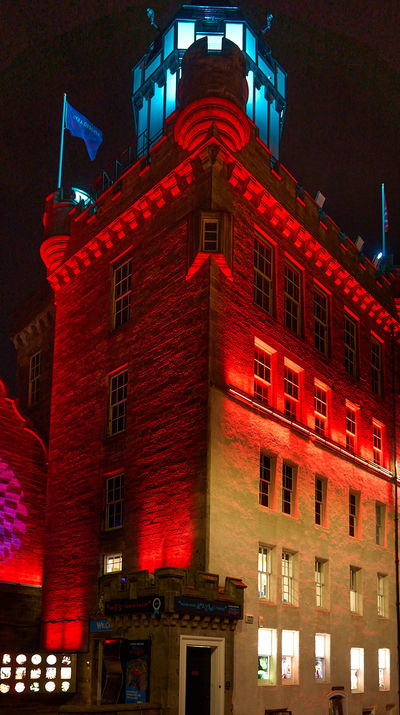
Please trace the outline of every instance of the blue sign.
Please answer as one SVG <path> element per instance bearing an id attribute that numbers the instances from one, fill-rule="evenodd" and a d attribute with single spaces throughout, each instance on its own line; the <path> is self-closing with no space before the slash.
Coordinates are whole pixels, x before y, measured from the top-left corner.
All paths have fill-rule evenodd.
<path id="1" fill-rule="evenodd" d="M 111 625 L 108 619 L 91 619 L 90 622 L 90 632 L 98 632 L 111 631 L 112 629 Z"/>

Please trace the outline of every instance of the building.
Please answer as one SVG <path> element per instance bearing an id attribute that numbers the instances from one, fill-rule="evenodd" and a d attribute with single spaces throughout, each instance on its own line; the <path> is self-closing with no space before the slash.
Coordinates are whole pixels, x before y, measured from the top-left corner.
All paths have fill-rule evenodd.
<path id="1" fill-rule="evenodd" d="M 396 274 L 377 268 L 323 211 L 323 196 L 313 200 L 279 161 L 279 142 L 285 110 L 285 74 L 236 8 L 184 6 L 134 70 L 133 102 L 137 133 L 136 160 L 94 201 L 76 201 L 75 195 L 58 190 L 47 199 L 42 254 L 56 301 L 42 610 L 42 652 L 78 653 L 77 693 L 70 704 L 93 705 L 147 701 L 151 712 L 185 715 L 268 713 L 396 713 L 397 671 L 394 503 L 393 485 L 395 420 L 392 385 L 398 319 Z"/>

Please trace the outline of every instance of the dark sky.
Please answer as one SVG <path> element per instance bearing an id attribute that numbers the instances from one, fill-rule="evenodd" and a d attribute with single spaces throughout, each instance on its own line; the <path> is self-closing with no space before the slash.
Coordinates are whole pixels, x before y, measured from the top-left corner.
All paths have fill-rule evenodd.
<path id="1" fill-rule="evenodd" d="M 104 141 L 94 162 L 89 161 L 83 141 L 66 136 L 64 159 L 64 182 L 86 189 L 103 168 L 108 169 L 135 137 L 131 104 L 131 70 L 155 35 L 145 13 L 150 4 L 162 29 L 180 5 L 172 0 L 84 0 L 2 0 L 0 7 L 0 188 L 2 197 L 0 215 L 0 375 L 13 387 L 14 362 L 12 346 L 7 339 L 10 312 L 44 280 L 45 272 L 39 255 L 44 198 L 56 188 L 57 180 L 63 92 L 67 92 L 69 102 L 103 131 Z M 400 65 L 398 31 L 400 24 L 400 3 L 396 0 L 302 0 L 259 0 L 238 3 L 257 31 L 265 28 L 267 12 L 273 12 L 274 20 L 266 38 L 274 56 L 287 72 L 287 109 L 280 160 L 312 196 L 319 190 L 327 197 L 324 209 L 352 239 L 361 234 L 371 255 L 379 249 L 381 220 L 380 209 L 381 182 L 385 182 L 390 226 L 388 241 L 393 251 L 400 236 L 400 178 L 399 155 L 400 115 Z"/>

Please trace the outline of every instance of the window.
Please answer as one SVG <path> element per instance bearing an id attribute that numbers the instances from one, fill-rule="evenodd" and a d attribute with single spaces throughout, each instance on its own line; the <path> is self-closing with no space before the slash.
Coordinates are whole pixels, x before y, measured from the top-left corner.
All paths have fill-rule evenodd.
<path id="1" fill-rule="evenodd" d="M 122 526 L 123 520 L 123 507 L 124 485 L 124 474 L 119 474 L 106 479 L 106 504 L 105 525 L 107 530 L 115 529 Z"/>
<path id="2" fill-rule="evenodd" d="M 315 585 L 316 607 L 326 609 L 328 605 L 327 600 L 327 565 L 328 567 L 327 561 L 317 558 L 315 560 Z"/>
<path id="3" fill-rule="evenodd" d="M 296 477 L 294 467 L 284 462 L 282 468 L 282 513 L 294 515 L 295 499 Z"/>
<path id="4" fill-rule="evenodd" d="M 260 468 L 259 491 L 259 503 L 263 506 L 271 508 L 273 507 L 274 497 L 274 465 L 271 457 L 261 453 L 260 456 Z"/>
<path id="5" fill-rule="evenodd" d="M 379 690 L 390 690 L 390 650 L 387 648 L 379 648 L 378 651 L 378 668 L 379 674 L 378 678 L 379 682 Z"/>
<path id="6" fill-rule="evenodd" d="M 272 577 L 272 551 L 271 547 L 259 545 L 258 566 L 258 598 L 271 601 L 272 587 L 271 581 Z"/>
<path id="7" fill-rule="evenodd" d="M 314 402 L 315 424 L 315 430 L 317 434 L 326 435 L 327 433 L 328 405 L 328 397 L 327 388 L 321 386 L 315 383 L 314 388 Z"/>
<path id="8" fill-rule="evenodd" d="M 268 404 L 270 400 L 271 378 L 271 358 L 270 354 L 255 344 L 254 361 L 254 396 L 256 400 L 263 404 Z"/>
<path id="9" fill-rule="evenodd" d="M 351 692 L 364 692 L 364 648 L 350 648 L 350 658 L 351 680 Z"/>
<path id="10" fill-rule="evenodd" d="M 315 480 L 315 523 L 319 525 L 324 525 L 325 523 L 326 512 L 325 508 L 326 504 L 326 480 L 316 475 Z"/>
<path id="11" fill-rule="evenodd" d="M 299 386 L 299 373 L 285 364 L 284 377 L 284 384 L 285 406 L 285 414 L 290 420 L 295 421 L 298 417 Z"/>
<path id="12" fill-rule="evenodd" d="M 349 405 L 346 405 L 346 449 L 355 454 L 356 450 L 357 425 L 356 418 L 357 412 L 355 408 Z"/>
<path id="13" fill-rule="evenodd" d="M 315 668 L 314 675 L 316 680 L 329 681 L 330 677 L 330 635 L 318 633 L 315 636 Z"/>
<path id="14" fill-rule="evenodd" d="M 258 631 L 258 678 L 259 684 L 276 684 L 276 665 L 277 635 L 275 629 L 259 628 Z"/>
<path id="15" fill-rule="evenodd" d="M 298 665 L 299 643 L 299 631 L 282 630 L 282 679 L 283 683 L 298 683 Z"/>
<path id="16" fill-rule="evenodd" d="M 349 535 L 353 537 L 357 537 L 359 528 L 359 493 L 350 490 L 349 495 Z"/>
<path id="17" fill-rule="evenodd" d="M 206 218 L 202 218 L 202 249 L 206 252 L 217 252 L 219 249 L 219 223 L 218 219 Z"/>
<path id="18" fill-rule="evenodd" d="M 286 327 L 300 336 L 301 330 L 301 274 L 299 269 L 295 268 L 293 264 L 285 263 L 284 274 L 284 315 Z"/>
<path id="19" fill-rule="evenodd" d="M 328 295 L 319 288 L 314 287 L 313 307 L 314 311 L 314 345 L 317 350 L 324 355 L 327 356 L 329 352 L 329 330 Z"/>
<path id="20" fill-rule="evenodd" d="M 372 390 L 376 395 L 381 396 L 383 395 L 383 382 L 382 359 L 382 343 L 373 336 L 371 336 L 371 384 Z"/>
<path id="21" fill-rule="evenodd" d="M 373 425 L 373 460 L 376 465 L 382 465 L 382 426 L 374 422 Z"/>
<path id="22" fill-rule="evenodd" d="M 29 383 L 29 405 L 32 406 L 36 404 L 39 400 L 40 390 L 41 362 L 41 353 L 40 351 L 31 356 L 30 360 Z"/>
<path id="23" fill-rule="evenodd" d="M 287 551 L 282 551 L 282 602 L 291 605 L 297 605 L 297 579 L 296 570 L 295 555 Z"/>
<path id="24" fill-rule="evenodd" d="M 254 302 L 272 315 L 273 307 L 273 247 L 266 243 L 261 242 L 256 239 L 254 245 Z"/>
<path id="25" fill-rule="evenodd" d="M 122 553 L 116 553 L 114 554 L 108 554 L 104 555 L 104 574 L 119 572 L 122 570 Z"/>
<path id="26" fill-rule="evenodd" d="M 109 435 L 115 435 L 125 430 L 126 424 L 127 398 L 127 394 L 128 374 L 127 370 L 123 370 L 110 376 L 109 389 L 109 403 L 108 426 L 108 431 Z"/>
<path id="27" fill-rule="evenodd" d="M 377 610 L 378 616 L 383 617 L 387 617 L 388 613 L 388 602 L 387 594 L 388 588 L 387 579 L 387 575 L 379 573 L 377 575 Z"/>
<path id="28" fill-rule="evenodd" d="M 385 505 L 377 501 L 375 504 L 376 532 L 376 544 L 381 545 L 385 545 L 385 520 L 386 512 Z"/>
<path id="29" fill-rule="evenodd" d="M 114 268 L 114 297 L 113 301 L 114 315 L 114 327 L 117 328 L 119 327 L 130 319 L 131 309 L 131 288 L 132 266 L 132 260 L 128 260 Z"/>
<path id="30" fill-rule="evenodd" d="M 361 569 L 356 567 L 350 566 L 350 610 L 352 613 L 361 614 L 362 612 L 362 604 L 361 581 Z"/>
<path id="31" fill-rule="evenodd" d="M 358 352 L 357 329 L 357 322 L 347 313 L 345 313 L 344 320 L 344 332 L 345 364 L 345 369 L 348 374 L 354 377 L 356 377 L 358 373 Z"/>

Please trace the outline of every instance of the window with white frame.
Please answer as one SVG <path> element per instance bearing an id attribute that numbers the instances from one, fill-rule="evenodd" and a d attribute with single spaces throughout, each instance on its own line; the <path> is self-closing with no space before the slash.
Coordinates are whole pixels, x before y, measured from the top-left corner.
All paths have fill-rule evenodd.
<path id="1" fill-rule="evenodd" d="M 117 328 L 129 321 L 131 313 L 131 290 L 132 268 L 132 261 L 131 259 L 119 264 L 114 267 L 113 282 L 113 315 L 114 327 Z"/>
<path id="2" fill-rule="evenodd" d="M 315 430 L 318 434 L 325 435 L 327 434 L 328 418 L 328 389 L 316 383 L 314 386 L 314 398 Z"/>
<path id="3" fill-rule="evenodd" d="M 272 685 L 276 683 L 276 662 L 277 640 L 277 634 L 275 629 L 263 628 L 258 628 L 258 681 L 260 685 L 267 684 Z"/>
<path id="4" fill-rule="evenodd" d="M 274 268 L 273 259 L 273 247 L 269 244 L 255 239 L 254 246 L 254 302 L 272 315 L 273 309 L 273 272 Z"/>
<path id="5" fill-rule="evenodd" d="M 271 398 L 270 394 L 271 386 L 271 354 L 257 345 L 255 345 L 254 360 L 254 396 L 256 400 L 262 404 L 269 404 Z"/>
<path id="6" fill-rule="evenodd" d="M 29 405 L 32 406 L 36 404 L 39 400 L 40 392 L 41 364 L 41 352 L 39 351 L 31 356 L 30 360 L 29 379 Z"/>
<path id="7" fill-rule="evenodd" d="M 296 486 L 296 471 L 295 467 L 283 461 L 282 470 L 282 512 L 289 515 L 293 515 L 295 508 Z"/>
<path id="8" fill-rule="evenodd" d="M 283 550 L 282 553 L 281 572 L 282 578 L 282 602 L 291 605 L 297 605 L 297 572 L 296 555 L 290 552 Z"/>
<path id="9" fill-rule="evenodd" d="M 300 336 L 302 327 L 301 321 L 302 299 L 301 293 L 302 289 L 301 271 L 291 263 L 286 262 L 284 268 L 284 318 L 286 327 Z"/>
<path id="10" fill-rule="evenodd" d="M 327 294 L 323 290 L 318 287 L 314 286 L 313 300 L 314 320 L 314 345 L 317 350 L 324 355 L 327 356 L 329 352 L 329 299 Z"/>
<path id="11" fill-rule="evenodd" d="M 108 421 L 108 433 L 110 436 L 115 435 L 125 430 L 126 426 L 127 400 L 128 374 L 127 368 L 120 371 L 110 376 L 109 381 L 109 398 Z"/>
<path id="12" fill-rule="evenodd" d="M 120 572 L 122 569 L 122 553 L 114 553 L 110 554 L 104 554 L 104 574 L 107 574 L 116 572 Z"/>
<path id="13" fill-rule="evenodd" d="M 382 434 L 383 430 L 381 425 L 373 421 L 373 459 L 374 463 L 378 465 L 382 465 Z"/>
<path id="14" fill-rule="evenodd" d="M 376 535 L 376 545 L 385 545 L 385 530 L 386 512 L 386 508 L 384 504 L 377 501 L 375 503 L 375 513 Z"/>
<path id="15" fill-rule="evenodd" d="M 316 558 L 315 561 L 315 588 L 316 606 L 317 608 L 326 609 L 328 606 L 328 600 L 327 595 L 328 565 L 327 561 L 322 559 Z"/>
<path id="16" fill-rule="evenodd" d="M 353 537 L 358 537 L 359 533 L 359 519 L 360 497 L 360 493 L 350 490 L 349 493 L 349 535 Z"/>
<path id="17" fill-rule="evenodd" d="M 315 667 L 314 676 L 316 680 L 323 681 L 329 681 L 330 677 L 330 635 L 325 633 L 315 633 Z"/>
<path id="18" fill-rule="evenodd" d="M 358 373 L 358 328 L 357 321 L 346 312 L 344 313 L 344 347 L 345 369 L 348 374 L 354 377 L 356 377 Z"/>
<path id="19" fill-rule="evenodd" d="M 362 614 L 362 594 L 361 573 L 361 569 L 357 567 L 350 566 L 350 573 L 349 571 L 350 579 L 349 587 L 350 589 L 350 612 L 357 614 Z"/>
<path id="20" fill-rule="evenodd" d="M 315 480 L 315 523 L 318 525 L 324 525 L 326 520 L 326 496 L 327 488 L 326 479 L 316 475 Z"/>
<path id="21" fill-rule="evenodd" d="M 272 547 L 261 545 L 259 546 L 258 563 L 258 598 L 269 601 L 272 600 Z"/>
<path id="22" fill-rule="evenodd" d="M 286 630 L 282 630 L 281 638 L 282 668 L 282 683 L 287 684 L 293 684 L 298 682 L 298 675 L 299 665 L 298 661 L 299 655 L 299 631 Z"/>
<path id="23" fill-rule="evenodd" d="M 274 493 L 275 481 L 274 477 L 275 469 L 275 459 L 266 454 L 260 453 L 260 467 L 259 490 L 259 504 L 266 507 L 272 508 L 274 505 Z"/>
<path id="24" fill-rule="evenodd" d="M 351 687 L 352 692 L 364 692 L 364 649 L 362 648 L 355 647 L 350 649 L 350 665 Z"/>
<path id="25" fill-rule="evenodd" d="M 121 474 L 111 476 L 106 479 L 106 503 L 105 524 L 107 531 L 121 527 L 123 522 L 123 507 L 124 485 L 124 476 L 121 472 Z"/>
<path id="26" fill-rule="evenodd" d="M 353 407 L 349 405 L 346 405 L 346 449 L 355 454 L 357 447 L 357 410 Z"/>
<path id="27" fill-rule="evenodd" d="M 378 573 L 377 576 L 377 610 L 378 616 L 386 618 L 388 614 L 388 579 L 386 574 Z"/>
<path id="28" fill-rule="evenodd" d="M 372 335 L 371 338 L 371 381 L 372 391 L 379 396 L 382 396 L 383 392 L 383 381 L 382 358 L 382 345 L 380 341 Z"/>
<path id="29" fill-rule="evenodd" d="M 390 690 L 390 649 L 386 648 L 379 648 L 378 651 L 378 678 L 379 690 Z"/>
<path id="30" fill-rule="evenodd" d="M 299 389 L 299 372 L 298 372 L 287 365 L 285 365 L 284 374 L 284 385 L 285 407 L 285 414 L 290 420 L 294 421 L 298 419 Z"/>

